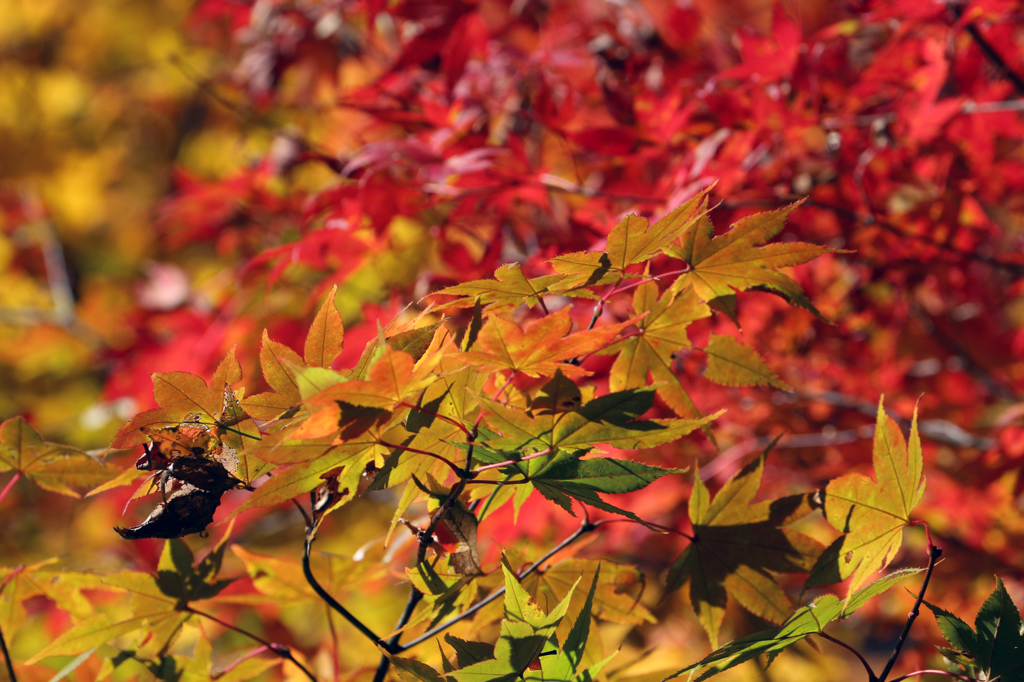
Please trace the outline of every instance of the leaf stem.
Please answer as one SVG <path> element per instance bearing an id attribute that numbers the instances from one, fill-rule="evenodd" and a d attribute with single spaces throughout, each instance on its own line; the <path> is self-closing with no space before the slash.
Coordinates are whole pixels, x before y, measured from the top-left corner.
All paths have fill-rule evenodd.
<path id="1" fill-rule="evenodd" d="M 470 430 L 458 420 L 452 418 L 424 408 L 423 407 L 402 401 L 396 404 L 399 407 L 403 407 L 419 411 L 445 421 L 457 427 L 464 432 L 467 436 L 470 435 Z"/>
<path id="2" fill-rule="evenodd" d="M 488 604 L 503 596 L 506 588 L 502 587 L 461 614 L 433 628 L 404 646 L 397 647 L 397 653 L 401 653 L 433 637 L 459 622 L 471 616 Z M 553 555 L 570 545 L 582 536 L 594 530 L 603 523 L 585 520 L 576 531 L 549 551 L 539 559 L 528 569 L 521 574 L 519 578 L 525 578 L 536 570 Z"/>
<path id="3" fill-rule="evenodd" d="M 315 676 L 296 659 L 289 648 L 281 644 L 273 643 L 269 642 L 254 634 L 220 619 L 210 614 L 199 611 L 186 604 L 185 610 L 192 614 L 206 618 L 226 628 L 239 633 L 248 637 L 259 643 L 282 658 L 290 661 L 295 665 L 312 681 L 316 682 Z"/>
<path id="4" fill-rule="evenodd" d="M 929 525 L 926 521 L 920 520 L 913 521 L 908 525 L 915 526 L 923 526 L 926 534 L 926 538 L 927 546 L 926 550 L 930 559 L 934 545 L 931 538 Z"/>
<path id="5" fill-rule="evenodd" d="M 906 624 L 897 641 L 893 651 L 886 666 L 879 677 L 877 682 L 885 682 L 888 675 L 895 664 L 912 626 L 920 612 L 920 607 L 936 563 L 942 552 L 942 548 L 932 545 L 929 551 L 929 562 L 923 584 L 912 609 L 908 616 Z"/>
<path id="6" fill-rule="evenodd" d="M 921 670 L 909 673 L 898 678 L 894 678 L 891 682 L 901 682 L 913 677 L 925 674 L 933 674 L 942 675 L 955 678 L 964 682 L 981 682 L 975 678 L 965 675 L 939 669 L 928 669 L 926 670 Z"/>
<path id="7" fill-rule="evenodd" d="M 516 460 L 510 460 L 488 465 L 474 469 L 470 474 L 474 476 L 482 472 L 512 465 L 516 463 L 526 461 L 544 456 L 550 455 L 552 452 L 551 448 L 530 455 L 528 455 Z"/>
<path id="8" fill-rule="evenodd" d="M 265 651 L 272 651 L 267 645 L 261 645 L 261 646 L 241 656 L 217 673 L 211 673 L 212 679 L 217 679 L 229 673 L 243 662 L 249 659 L 257 656 Z"/>
<path id="9" fill-rule="evenodd" d="M 502 386 L 493 396 L 491 399 L 493 401 L 497 400 L 513 382 L 516 372 L 513 371 L 506 382 Z M 482 418 L 483 413 L 481 412 L 474 425 L 474 433 Z"/>
<path id="10" fill-rule="evenodd" d="M 2 502 L 5 497 L 19 479 L 21 475 L 21 471 L 16 471 L 12 478 L 0 493 L 0 502 Z"/>
<path id="11" fill-rule="evenodd" d="M 444 457 L 428 451 L 418 449 L 391 443 L 380 441 L 380 444 L 386 447 L 411 452 L 428 456 L 443 462 L 461 479 L 471 475 L 466 470 Z"/>
<path id="12" fill-rule="evenodd" d="M 388 645 L 369 628 L 332 597 L 319 583 L 313 575 L 310 564 L 310 552 L 316 529 L 311 527 L 307 531 L 303 559 L 303 571 L 307 581 L 321 599 L 337 612 L 362 634 L 375 644 L 386 649 Z"/>
<path id="13" fill-rule="evenodd" d="M 843 641 L 829 635 L 822 631 L 818 631 L 816 634 L 822 638 L 846 649 L 851 652 L 857 657 L 868 673 L 869 682 L 876 682 L 878 679 L 871 668 L 869 664 L 862 654 L 850 645 Z"/>
<path id="14" fill-rule="evenodd" d="M 600 524 L 623 523 L 633 523 L 669 533 L 678 535 L 686 538 L 692 542 L 694 537 L 684 532 L 674 528 L 660 524 L 626 518 L 606 519 L 601 521 Z"/>

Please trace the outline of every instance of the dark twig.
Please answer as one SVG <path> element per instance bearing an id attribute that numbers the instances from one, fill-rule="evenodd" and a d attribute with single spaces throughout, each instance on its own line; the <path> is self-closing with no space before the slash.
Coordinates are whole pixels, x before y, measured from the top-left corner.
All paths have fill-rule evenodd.
<path id="1" fill-rule="evenodd" d="M 206 618 L 226 628 L 239 633 L 250 638 L 259 643 L 280 657 L 290 661 L 295 665 L 312 681 L 316 682 L 315 676 L 296 659 L 289 648 L 281 644 L 269 642 L 254 634 L 229 623 L 204 612 L 199 611 L 189 606 L 184 607 L 189 613 Z"/>
<path id="2" fill-rule="evenodd" d="M 0 649 L 4 656 L 7 671 L 11 682 L 17 682 L 17 679 L 14 670 L 10 654 L 3 636 L 2 631 L 0 631 Z"/>
<path id="3" fill-rule="evenodd" d="M 929 553 L 929 563 L 923 584 L 912 609 L 908 616 L 906 624 L 898 639 L 888 662 L 878 679 L 878 682 L 885 682 L 888 675 L 895 664 L 912 626 L 920 612 L 920 608 L 934 568 L 942 552 L 941 548 L 933 545 Z"/>
<path id="4" fill-rule="evenodd" d="M 504 595 L 506 589 L 502 586 L 483 600 L 459 615 L 437 626 L 405 645 L 397 647 L 398 654 L 434 637 L 455 624 L 471 616 L 490 603 Z M 585 534 L 591 532 L 600 526 L 602 522 L 592 522 L 585 520 L 577 530 L 535 562 L 531 567 L 522 573 L 519 577 L 524 578 L 534 572 L 547 560 Z"/>
<path id="5" fill-rule="evenodd" d="M 303 570 L 307 581 L 321 599 L 325 601 L 330 607 L 344 618 L 362 634 L 375 644 L 387 649 L 389 645 L 332 597 L 318 582 L 312 572 L 310 564 L 310 552 L 316 528 L 307 529 L 303 560 Z"/>
<path id="6" fill-rule="evenodd" d="M 1019 93 L 1024 95 L 1024 79 L 1012 70 L 1007 62 L 992 45 L 985 38 L 978 27 L 972 23 L 965 25 L 965 29 L 992 64 L 1012 82 Z M 951 9 L 958 21 L 962 17 L 964 9 L 960 6 L 950 5 Z"/>
<path id="7" fill-rule="evenodd" d="M 874 673 L 869 664 L 860 652 L 848 644 L 821 631 L 816 634 L 824 639 L 844 648 L 853 653 L 859 660 L 868 674 L 869 682 L 876 682 L 878 678 Z"/>
<path id="8" fill-rule="evenodd" d="M 2 631 L 0 631 L 0 650 L 3 654 L 7 671 L 11 682 L 17 682 L 10 653 L 3 637 Z M 0 595 L 12 579 L 24 570 L 24 565 L 20 565 L 8 574 L 5 579 L 0 585 Z"/>

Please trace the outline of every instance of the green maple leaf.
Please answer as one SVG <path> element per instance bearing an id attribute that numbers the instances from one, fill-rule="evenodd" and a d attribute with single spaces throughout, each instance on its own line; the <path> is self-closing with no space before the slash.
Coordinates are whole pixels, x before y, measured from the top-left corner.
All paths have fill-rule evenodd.
<path id="1" fill-rule="evenodd" d="M 831 584 L 849 578 L 851 593 L 867 582 L 871 575 L 889 565 L 902 543 L 903 529 L 913 523 L 909 515 L 924 495 L 925 479 L 922 473 L 923 459 L 915 409 L 908 445 L 896 421 L 886 414 L 880 401 L 877 416 L 873 449 L 875 481 L 859 473 L 848 474 L 830 482 L 825 490 L 825 515 L 830 524 L 844 534 L 829 546 L 820 558 L 807 582 L 808 587 Z"/>
<path id="2" fill-rule="evenodd" d="M 595 352 L 607 346 L 627 323 L 570 333 L 573 325 L 568 307 L 531 322 L 524 329 L 514 322 L 500 317 L 492 317 L 485 322 L 477 337 L 472 350 L 460 354 L 458 358 L 465 363 L 487 371 L 510 370 L 530 376 L 553 376 L 558 370 L 567 375 L 582 375 L 588 373 L 578 366 L 567 364 L 569 360 Z"/>
<path id="3" fill-rule="evenodd" d="M 739 638 L 717 650 L 700 661 L 679 671 L 669 679 L 689 673 L 703 672 L 694 682 L 706 679 L 764 654 L 769 655 L 769 664 L 781 650 L 798 642 L 808 636 L 822 632 L 826 624 L 846 618 L 872 598 L 884 592 L 899 582 L 924 570 L 916 568 L 903 570 L 886 576 L 857 591 L 848 603 L 831 594 L 824 595 L 794 612 L 781 626 Z"/>
<path id="4" fill-rule="evenodd" d="M 632 513 L 609 504 L 601 498 L 600 493 L 627 493 L 642 489 L 662 476 L 681 473 L 686 470 L 659 468 L 628 460 L 617 460 L 605 458 L 581 459 L 586 450 L 579 450 L 574 452 L 562 451 L 554 458 L 545 461 L 544 466 L 534 473 L 529 472 L 529 466 L 537 460 L 515 464 L 507 469 L 527 469 L 524 473 L 537 491 L 573 515 L 571 499 L 576 500 L 602 510 L 618 514 L 639 522 L 644 522 Z"/>
<path id="5" fill-rule="evenodd" d="M 671 289 L 675 294 L 691 287 L 703 301 L 709 302 L 757 287 L 778 293 L 794 304 L 805 308 L 821 317 L 797 283 L 778 269 L 805 263 L 819 256 L 837 250 L 805 243 L 795 242 L 763 245 L 783 229 L 787 215 L 798 206 L 799 202 L 781 209 L 748 216 L 737 221 L 727 233 L 715 237 L 713 225 L 706 213 L 700 215 L 681 236 L 678 243 L 666 248 L 666 253 L 689 264 L 691 270 L 679 276 Z"/>
<path id="6" fill-rule="evenodd" d="M 686 330 L 691 323 L 711 315 L 710 308 L 691 291 L 685 291 L 677 296 L 667 291 L 659 298 L 657 284 L 649 281 L 636 289 L 633 299 L 633 309 L 636 316 L 642 318 L 636 323 L 639 333 L 619 341 L 607 349 L 604 354 L 618 353 L 610 373 L 609 387 L 612 392 L 645 386 L 649 376 L 658 384 L 657 393 L 677 414 L 689 418 L 698 418 L 702 416 L 682 386 L 672 366 L 674 352 L 691 346 Z"/>
<path id="7" fill-rule="evenodd" d="M 792 611 L 791 603 L 770 572 L 796 573 L 809 571 L 823 548 L 817 541 L 785 526 L 809 513 L 812 509 L 806 495 L 796 495 L 771 501 L 753 502 L 760 485 L 767 452 L 746 466 L 725 484 L 712 501 L 697 472 L 689 504 L 689 515 L 693 528 L 693 541 L 675 561 L 668 574 L 667 589 L 675 590 L 689 580 L 692 604 L 713 645 L 717 648 L 718 634 L 729 594 L 750 612 L 772 622 L 782 622 Z"/>
<path id="8" fill-rule="evenodd" d="M 82 496 L 79 490 L 94 488 L 116 478 L 121 472 L 73 447 L 47 442 L 20 416 L 15 416 L 0 423 L 0 474 L 11 471 L 27 478 L 48 491 L 77 498 Z"/>
<path id="9" fill-rule="evenodd" d="M 692 230 L 700 217 L 706 214 L 706 194 L 705 190 L 675 209 L 652 226 L 646 218 L 631 214 L 622 219 L 608 235 L 606 250 L 569 253 L 552 258 L 550 262 L 556 272 L 568 277 L 557 286 L 561 290 L 614 283 L 630 275 L 626 271 L 630 266 L 642 263 L 661 253 L 676 238 Z"/>
<path id="10" fill-rule="evenodd" d="M 979 677 L 978 672 L 984 673 L 984 679 L 991 680 L 998 678 L 1003 682 L 1019 682 L 1024 680 L 1024 634 L 1021 630 L 1021 619 L 1017 608 L 1010 598 L 1001 579 L 997 578 L 996 587 L 980 608 L 975 620 L 975 629 L 952 614 L 927 602 L 923 602 L 933 613 L 944 637 L 953 649 L 937 647 L 942 654 L 962 667 L 973 677 Z"/>
<path id="11" fill-rule="evenodd" d="M 676 440 L 717 417 L 721 412 L 699 419 L 666 419 L 644 420 L 638 418 L 653 405 L 654 386 L 612 393 L 595 399 L 574 410 L 532 416 L 526 412 L 485 399 L 481 400 L 487 422 L 500 436 L 484 442 L 493 449 L 523 452 L 530 450 L 588 447 L 596 443 L 605 443 L 619 448 L 634 449 L 653 447 Z"/>
<path id="12" fill-rule="evenodd" d="M 509 682 L 521 678 L 526 670 L 546 648 L 558 651 L 555 631 L 567 611 L 573 590 L 548 613 L 544 613 L 524 589 L 515 576 L 503 562 L 502 566 L 505 577 L 505 617 L 501 624 L 501 633 L 494 649 L 493 658 L 475 662 L 448 675 L 458 682 Z M 565 656 L 570 662 L 578 644 L 578 636 Z"/>

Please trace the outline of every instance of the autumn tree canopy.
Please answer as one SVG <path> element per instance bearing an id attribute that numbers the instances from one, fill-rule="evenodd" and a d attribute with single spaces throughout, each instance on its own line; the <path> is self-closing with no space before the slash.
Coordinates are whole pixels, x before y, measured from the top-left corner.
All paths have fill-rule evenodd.
<path id="1" fill-rule="evenodd" d="M 457 682 L 528 679 L 643 682 L 674 677 L 889 681 L 933 670 L 971 680 L 1024 680 L 1024 476 L 1024 4 L 1010 0 L 723 1 L 173 0 L 62 3 L 9 0 L 0 27 L 0 634 L 6 674 L 18 680 L 414 680 Z"/>

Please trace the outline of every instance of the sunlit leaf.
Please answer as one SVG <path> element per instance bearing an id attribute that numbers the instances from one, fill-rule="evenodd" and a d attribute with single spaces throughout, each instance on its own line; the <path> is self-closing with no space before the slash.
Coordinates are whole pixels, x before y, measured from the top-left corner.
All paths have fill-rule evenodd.
<path id="1" fill-rule="evenodd" d="M 903 529 L 912 523 L 911 512 L 924 495 L 923 457 L 917 426 L 916 408 L 907 444 L 897 422 L 886 414 L 880 400 L 878 409 L 873 448 L 874 480 L 857 473 L 847 474 L 830 482 L 825 490 L 825 515 L 829 522 L 844 535 L 831 544 L 821 556 L 808 581 L 808 586 L 826 585 L 850 578 L 850 593 L 854 592 L 873 575 L 891 562 L 902 544 Z"/>

